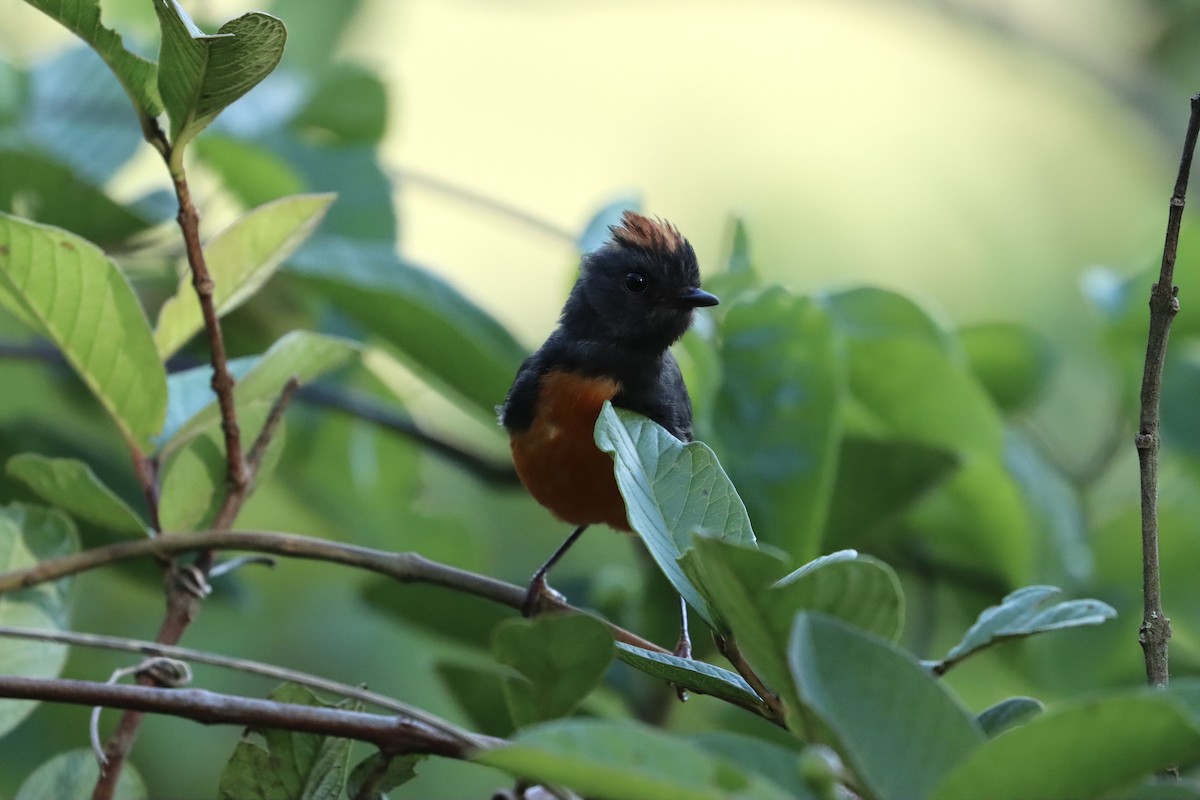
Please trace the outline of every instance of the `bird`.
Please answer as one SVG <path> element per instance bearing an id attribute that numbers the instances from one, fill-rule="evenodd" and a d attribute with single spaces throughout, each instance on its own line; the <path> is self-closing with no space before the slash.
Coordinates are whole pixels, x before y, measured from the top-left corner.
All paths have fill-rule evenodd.
<path id="1" fill-rule="evenodd" d="M 679 364 L 669 349 L 691 326 L 695 309 L 718 305 L 718 297 L 702 289 L 698 261 L 693 247 L 672 223 L 626 210 L 604 245 L 581 258 L 579 275 L 565 302 L 556 326 L 542 345 L 522 363 L 500 410 L 500 421 L 510 437 L 510 449 L 517 474 L 530 495 L 557 518 L 576 527 L 571 534 L 531 578 L 523 608 L 530 617 L 548 588 L 547 574 L 589 526 L 602 524 L 620 532 L 633 532 L 615 479 L 612 458 L 597 448 L 592 434 L 604 402 L 645 415 L 685 444 L 693 439 L 693 409 Z M 681 601 L 682 627 L 676 655 L 690 656 L 686 608 Z"/>

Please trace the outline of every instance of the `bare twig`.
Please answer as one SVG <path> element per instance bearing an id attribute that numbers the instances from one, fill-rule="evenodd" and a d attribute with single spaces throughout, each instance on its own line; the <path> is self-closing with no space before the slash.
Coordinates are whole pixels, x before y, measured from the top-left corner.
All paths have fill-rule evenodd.
<path id="1" fill-rule="evenodd" d="M 234 658 L 209 652 L 118 637 L 40 629 L 30 629 L 0 626 L 0 637 L 16 638 L 87 646 L 179 660 L 185 662 L 201 663 L 306 686 L 310 688 L 357 700 L 410 717 L 461 741 L 464 745 L 479 745 L 476 735 L 424 711 L 384 695 L 310 674 L 247 659 Z"/>
<path id="2" fill-rule="evenodd" d="M 382 715 L 345 709 L 308 706 L 222 694 L 200 689 L 167 689 L 156 687 L 130 686 L 66 679 L 47 679 L 0 676 L 0 697 L 121 708 L 141 714 L 149 712 L 181 717 L 205 724 L 227 724 L 259 728 L 277 728 L 351 739 L 370 743 L 389 753 L 423 753 L 463 759 L 481 747 L 503 746 L 504 740 L 475 735 L 476 745 L 470 745 L 404 715 Z"/>
<path id="3" fill-rule="evenodd" d="M 399 553 L 378 550 L 321 539 L 281 533 L 240 531 L 209 531 L 198 533 L 181 533 L 150 539 L 122 542 L 40 562 L 32 567 L 0 574 L 0 593 L 29 587 L 120 561 L 149 556 L 167 556 L 203 550 L 239 550 L 336 563 L 371 571 L 404 583 L 424 583 L 442 586 L 519 610 L 525 598 L 526 588 L 436 562 L 412 552 Z M 617 641 L 658 652 L 669 652 L 664 648 L 620 627 L 607 623 Z M 547 600 L 547 607 L 552 610 L 588 613 L 563 601 Z"/>
<path id="4" fill-rule="evenodd" d="M 1172 627 L 1162 608 L 1158 544 L 1157 484 L 1158 453 L 1160 443 L 1159 422 L 1162 376 L 1170 326 L 1179 309 L 1178 288 L 1172 282 L 1188 180 L 1200 125 L 1200 94 L 1191 98 L 1191 112 L 1175 187 L 1170 201 L 1168 222 L 1159 279 L 1152 287 L 1149 300 L 1150 314 L 1148 341 L 1140 398 L 1140 420 L 1136 443 L 1140 466 L 1144 612 L 1139 638 L 1144 652 L 1147 679 L 1152 686 L 1165 687 L 1169 680 L 1168 650 Z"/>

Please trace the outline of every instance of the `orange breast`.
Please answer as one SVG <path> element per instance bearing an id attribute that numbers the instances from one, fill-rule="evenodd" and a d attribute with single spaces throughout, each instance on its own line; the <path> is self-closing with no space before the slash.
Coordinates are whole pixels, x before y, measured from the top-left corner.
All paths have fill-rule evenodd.
<path id="1" fill-rule="evenodd" d="M 615 396 L 620 387 L 615 380 L 589 377 L 553 370 L 541 378 L 535 418 L 529 428 L 511 436 L 511 448 L 515 467 L 523 483 L 532 496 L 561 520 L 576 525 L 604 523 L 617 530 L 630 531 L 624 504 L 614 479 L 612 458 L 595 447 L 593 435 L 594 427 L 603 403 Z"/>

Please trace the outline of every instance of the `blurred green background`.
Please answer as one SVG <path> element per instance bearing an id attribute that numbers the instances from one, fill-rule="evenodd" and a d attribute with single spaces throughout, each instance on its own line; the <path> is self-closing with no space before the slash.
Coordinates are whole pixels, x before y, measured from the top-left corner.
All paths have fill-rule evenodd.
<path id="1" fill-rule="evenodd" d="M 1047 700 L 1141 679 L 1136 463 L 1128 401 L 1136 384 L 1147 269 L 1156 265 L 1190 94 L 1200 88 L 1196 12 L 1190 3 L 1155 0 L 888 1 L 594 2 L 423 0 L 227 2 L 183 3 L 206 28 L 248 10 L 269 10 L 289 25 L 289 48 L 280 72 L 232 108 L 208 137 L 282 147 L 271 128 L 341 64 L 378 77 L 330 115 L 351 125 L 363 108 L 387 109 L 382 136 L 337 133 L 329 120 L 285 146 L 314 148 L 309 186 L 340 189 L 344 216 L 327 222 L 340 232 L 396 220 L 400 256 L 445 277 L 533 349 L 552 327 L 577 265 L 580 234 L 600 208 L 624 200 L 674 222 L 696 246 L 705 274 L 719 272 L 728 254 L 731 214 L 743 220 L 759 275 L 803 293 L 877 284 L 913 298 L 948 330 L 985 321 L 1013 321 L 1035 329 L 1046 356 L 1038 396 L 1010 415 L 1006 463 L 1021 487 L 1026 537 L 1060 543 L 1053 558 L 1023 565 L 1019 582 L 1046 581 L 1111 602 L 1122 612 L 1115 624 L 989 653 L 948 677 L 973 710 L 1022 691 Z M 518 489 L 494 486 L 365 422 L 303 406 L 293 409 L 283 467 L 249 504 L 238 527 L 291 531 L 424 555 L 521 583 L 568 532 Z M 487 687 L 490 608 L 429 589 L 388 587 L 323 565 L 285 562 L 270 572 L 249 567 L 221 584 L 183 644 L 295 667 L 388 693 L 477 728 L 441 677 L 483 674 L 460 684 Z M 1200 592 L 1189 578 L 1196 550 L 1196 322 L 1175 339 L 1163 485 L 1166 604 L 1175 624 L 1175 672 L 1194 672 L 1200 658 Z M 27 449 L 84 458 L 135 503 L 138 499 L 119 443 L 71 381 L 38 363 L 4 360 L 0 365 L 0 460 Z M 556 587 L 668 642 L 672 606 L 627 539 L 596 530 L 555 570 Z M 55 96 L 74 110 L 77 136 L 89 131 L 71 72 L 50 68 L 74 39 L 20 0 L 0 0 L 0 120 L 13 120 L 40 97 L 53 118 Z M 151 718 L 133 758 L 156 797 L 208 797 L 240 731 Z M 1010 586 L 982 565 L 950 576 L 903 564 L 911 611 L 905 643 L 923 656 L 937 653 Z M 360 391 L 398 394 L 423 424 L 498 462 L 506 458 L 506 443 L 490 420 L 386 361 L 342 378 Z M 79 579 L 76 629 L 152 639 L 163 603 L 152 569 L 100 571 Z M 344 317 L 315 305 L 301 276 L 285 274 L 227 322 L 235 356 L 261 352 L 280 331 L 303 326 L 356 335 Z M 50 753 L 86 743 L 86 713 L 44 706 L 0 747 L 0 796 L 7 796 Z M 426 762 L 422 779 L 394 797 L 482 797 L 507 779 L 486 768 Z M 232 192 L 215 158 L 193 178 L 208 234 L 227 224 L 255 187 Z M 144 145 L 103 182 L 126 201 L 166 185 L 161 168 Z M 149 1 L 103 0 L 105 20 L 152 54 L 158 31 Z M 691 729 L 752 724 L 737 712 L 701 698 L 665 708 L 671 724 Z M 170 289 L 162 268 L 176 255 L 167 246 L 117 255 L 147 297 Z M 591 713 L 662 702 L 652 688 L 617 666 Z M 74 653 L 67 674 L 101 680 L 126 660 L 110 653 Z M 269 686 L 201 666 L 196 683 L 218 690 L 265 694 Z M 1185 322 L 1196 285 L 1198 245 L 1186 240 L 1178 271 Z M 17 91 L 17 73 L 39 76 L 33 95 Z M 0 498 L 27 499 L 19 485 L 6 481 Z M 646 595 L 662 595 L 661 613 L 644 610 Z M 5 319 L 0 334 L 15 339 L 18 329 Z"/>

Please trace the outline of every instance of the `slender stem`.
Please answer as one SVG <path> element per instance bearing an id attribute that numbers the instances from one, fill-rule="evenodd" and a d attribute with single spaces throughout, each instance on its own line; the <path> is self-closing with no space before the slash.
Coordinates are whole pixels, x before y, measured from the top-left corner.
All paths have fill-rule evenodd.
<path id="1" fill-rule="evenodd" d="M 469 745 L 480 745 L 475 735 L 420 709 L 380 694 L 306 673 L 251 660 L 235 658 L 198 650 L 118 637 L 40 629 L 26 629 L 0 625 L 0 637 L 69 644 L 135 653 L 147 656 L 171 658 L 186 662 L 202 663 L 298 684 L 314 689 L 354 699 L 410 717 Z"/>
<path id="2" fill-rule="evenodd" d="M 398 553 L 350 545 L 323 539 L 271 532 L 229 531 L 209 531 L 197 533 L 180 533 L 149 539 L 122 542 L 40 562 L 29 568 L 0 574 L 0 593 L 26 588 L 86 571 L 104 565 L 147 556 L 167 556 L 203 550 L 238 550 L 337 563 L 374 572 L 404 583 L 427 583 L 469 594 L 519 610 L 525 598 L 526 588 L 432 561 L 412 552 Z M 657 652 L 669 652 L 664 648 L 620 627 L 607 623 L 617 641 Z M 589 613 L 563 601 L 546 597 L 544 606 L 559 611 Z"/>
<path id="3" fill-rule="evenodd" d="M 389 753 L 425 753 L 455 758 L 466 758 L 481 746 L 488 748 L 506 744 L 503 740 L 476 735 L 477 744 L 471 745 L 402 715 L 382 715 L 345 709 L 300 705 L 222 694 L 200 689 L 169 689 L 157 687 L 133 686 L 64 679 L 48 679 L 0 676 L 0 697 L 121 708 L 141 714 L 151 712 L 186 718 L 205 724 L 227 724 L 259 728 L 279 728 L 368 742 Z"/>
<path id="4" fill-rule="evenodd" d="M 217 397 L 225 446 L 228 491 L 227 502 L 239 503 L 249 487 L 250 480 L 242 449 L 233 391 L 235 382 L 228 365 L 223 336 L 213 298 L 215 286 L 207 266 L 199 234 L 199 214 L 192 201 L 186 177 L 181 168 L 172 172 L 172 179 L 179 206 L 178 222 L 184 238 L 186 253 L 192 276 L 192 283 L 200 304 L 205 327 L 209 340 L 211 361 L 213 369 L 212 388 Z"/>
<path id="5" fill-rule="evenodd" d="M 1136 441 L 1140 469 L 1144 612 L 1139 638 L 1143 650 L 1148 683 L 1156 687 L 1165 687 L 1169 679 L 1168 647 L 1171 634 L 1170 620 L 1165 615 L 1162 604 L 1158 541 L 1157 483 L 1161 389 L 1166 350 L 1171 323 L 1179 309 L 1178 288 L 1172 282 L 1188 181 L 1200 124 L 1200 94 L 1191 98 L 1191 112 L 1175 187 L 1170 201 L 1168 221 L 1159 279 L 1152 287 L 1149 300 L 1150 314 L 1148 341 L 1140 398 L 1140 421 Z"/>
<path id="6" fill-rule="evenodd" d="M 718 649 L 721 653 L 763 701 L 770 712 L 774 721 L 782 725 L 786 717 L 786 711 L 780 697 L 769 689 L 745 658 L 733 637 L 713 635 Z"/>

